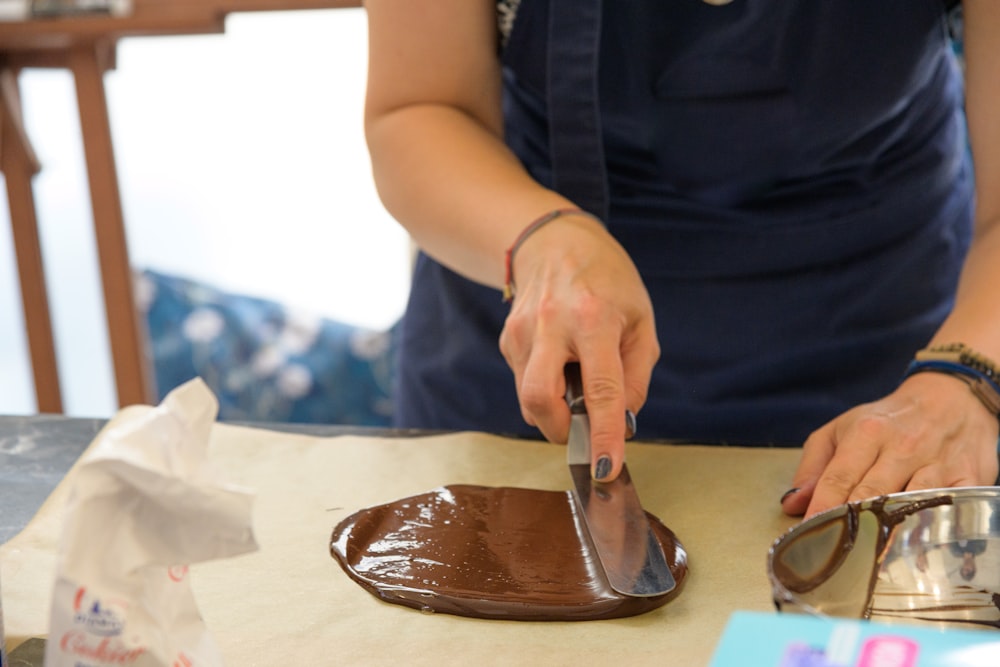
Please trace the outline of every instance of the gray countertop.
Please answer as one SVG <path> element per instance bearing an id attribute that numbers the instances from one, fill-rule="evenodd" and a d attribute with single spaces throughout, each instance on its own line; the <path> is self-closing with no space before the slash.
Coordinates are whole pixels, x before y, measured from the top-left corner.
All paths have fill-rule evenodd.
<path id="1" fill-rule="evenodd" d="M 108 420 L 92 418 L 75 418 L 58 415 L 36 415 L 32 416 L 0 416 L 0 544 L 9 540 L 25 527 L 44 501 Z M 241 425 L 323 437 L 348 434 L 410 436 L 427 432 L 355 426 L 331 425 L 258 423 Z"/>
<path id="2" fill-rule="evenodd" d="M 26 417 L 0 416 L 0 543 L 8 541 L 23 528 L 105 423 L 104 419 L 69 418 L 61 416 L 40 415 Z"/>

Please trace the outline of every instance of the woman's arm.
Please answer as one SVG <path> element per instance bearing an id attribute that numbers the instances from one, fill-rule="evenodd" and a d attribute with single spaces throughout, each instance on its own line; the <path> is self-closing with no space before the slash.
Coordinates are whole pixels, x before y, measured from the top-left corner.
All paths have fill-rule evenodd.
<path id="1" fill-rule="evenodd" d="M 545 210 L 572 205 L 567 200 L 535 184 L 502 141 L 501 90 L 500 67 L 497 56 L 495 3 L 490 0 L 368 0 L 369 44 L 369 74 L 365 117 L 367 138 L 378 191 L 388 210 L 408 229 L 417 244 L 430 255 L 470 279 L 498 288 L 504 283 L 503 253 L 526 223 Z"/>
<path id="2" fill-rule="evenodd" d="M 376 184 L 383 202 L 425 252 L 467 278 L 498 288 L 505 283 L 505 252 L 528 223 L 551 210 L 574 206 L 569 200 L 535 182 L 502 141 L 500 64 L 497 55 L 496 4 L 491 0 L 367 0 L 370 44 L 366 131 Z M 519 290 L 499 344 L 513 372 L 523 416 L 552 440 L 565 442 L 569 423 L 563 368 L 568 361 L 580 361 L 591 421 L 594 458 L 609 456 L 615 477 L 624 454 L 625 408 L 638 412 L 644 401 L 652 368 L 659 353 L 648 295 L 629 257 L 600 224 L 586 217 L 567 215 L 542 227 L 519 248 L 514 266 Z"/>
<path id="3" fill-rule="evenodd" d="M 962 341 L 1000 363 L 1000 207 L 1000 4 L 994 0 L 964 0 L 964 48 L 966 56 L 966 112 L 974 162 L 977 198 L 975 236 L 962 276 L 955 309 L 934 338 L 934 343 Z"/>
<path id="4" fill-rule="evenodd" d="M 992 484 L 997 476 L 998 420 L 959 379 L 936 373 L 920 373 L 907 378 L 896 391 L 878 402 L 860 406 L 822 427 L 808 439 L 801 464 L 793 479 L 792 487 L 800 490 L 782 499 L 783 508 L 790 514 L 812 515 L 841 503 L 903 490 Z M 966 110 L 974 162 L 977 196 L 974 239 L 961 276 L 954 309 L 932 339 L 931 346 L 959 342 L 1000 363 L 1000 149 L 1000 3 L 995 0 L 964 0 L 966 72 Z"/>

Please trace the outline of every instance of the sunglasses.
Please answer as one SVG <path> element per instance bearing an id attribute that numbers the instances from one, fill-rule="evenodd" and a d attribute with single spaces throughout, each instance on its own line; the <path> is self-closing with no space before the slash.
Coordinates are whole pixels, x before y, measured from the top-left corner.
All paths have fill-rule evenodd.
<path id="1" fill-rule="evenodd" d="M 899 493 L 842 505 L 804 521 L 776 540 L 768 554 L 768 573 L 777 610 L 852 618 L 917 621 L 943 625 L 979 625 L 1000 628 L 1000 487 L 970 487 Z"/>

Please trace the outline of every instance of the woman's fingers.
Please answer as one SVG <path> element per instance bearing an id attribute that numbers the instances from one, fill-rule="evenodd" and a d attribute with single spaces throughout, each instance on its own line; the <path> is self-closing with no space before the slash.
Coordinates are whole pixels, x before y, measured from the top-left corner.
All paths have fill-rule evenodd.
<path id="1" fill-rule="evenodd" d="M 788 489 L 782 496 L 780 500 L 784 513 L 793 516 L 799 516 L 805 513 L 812 498 L 817 482 L 836 451 L 833 436 L 833 424 L 831 423 L 811 434 L 804 445 L 801 459 Z"/>
<path id="2" fill-rule="evenodd" d="M 815 432 L 806 442 L 802 459 L 792 481 L 792 490 L 782 498 L 782 509 L 789 514 L 810 516 L 844 503 L 907 490 L 990 484 L 995 480 L 998 467 L 996 448 L 998 428 L 997 419 L 979 403 L 964 384 L 948 376 L 927 374 L 909 379 L 894 392 L 882 400 L 852 409 Z"/>
<path id="3" fill-rule="evenodd" d="M 589 419 L 592 475 L 597 480 L 609 481 L 615 479 L 620 472 L 624 457 L 625 429 L 625 403 L 624 380 L 621 361 L 615 348 L 608 353 L 584 355 L 585 364 L 581 361 L 584 398 Z"/>
<path id="4" fill-rule="evenodd" d="M 579 362 L 590 424 L 594 476 L 611 480 L 619 473 L 624 457 L 626 409 L 636 413 L 644 402 L 653 367 L 659 354 L 651 303 L 637 271 L 624 251 L 603 229 L 586 219 L 581 225 L 564 223 L 559 245 L 546 254 L 546 243 L 553 243 L 556 221 L 539 232 L 531 246 L 522 247 L 518 266 L 519 290 L 500 337 L 500 348 L 514 373 L 523 419 L 539 428 L 548 440 L 566 442 L 569 426 L 569 411 L 565 403 L 564 367 L 568 362 Z"/>

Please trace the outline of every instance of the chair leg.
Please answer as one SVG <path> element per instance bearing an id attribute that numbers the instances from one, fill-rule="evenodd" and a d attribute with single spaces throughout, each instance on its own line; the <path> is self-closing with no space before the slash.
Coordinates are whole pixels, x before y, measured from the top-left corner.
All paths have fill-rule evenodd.
<path id="1" fill-rule="evenodd" d="M 75 80 L 89 181 L 96 237 L 119 406 L 150 402 L 153 394 L 139 315 L 135 306 L 132 278 L 116 171 L 103 77 L 113 58 L 113 44 L 98 43 L 75 48 L 70 55 L 70 64 Z"/>
<path id="2" fill-rule="evenodd" d="M 0 169 L 5 177 L 9 207 L 22 299 L 25 323 L 33 372 L 37 411 L 41 413 L 63 413 L 63 408 L 57 362 L 32 189 L 32 178 L 39 170 L 39 165 L 24 130 L 18 85 L 17 72 L 8 67 L 0 67 Z"/>

